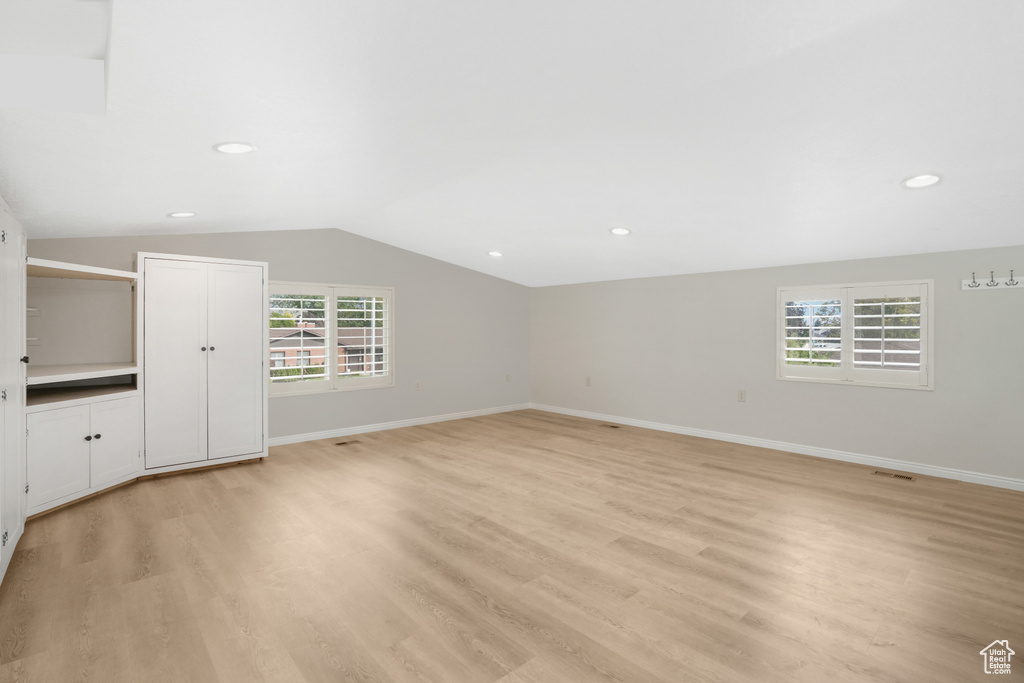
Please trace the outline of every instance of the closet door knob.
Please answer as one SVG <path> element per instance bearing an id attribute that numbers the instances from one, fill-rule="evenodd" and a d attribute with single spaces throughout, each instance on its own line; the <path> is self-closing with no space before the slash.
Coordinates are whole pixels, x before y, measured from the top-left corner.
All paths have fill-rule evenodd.
<path id="1" fill-rule="evenodd" d="M 94 438 L 90 435 L 86 435 L 88 436 L 85 436 L 85 440 L 88 441 L 90 441 Z"/>
<path id="2" fill-rule="evenodd" d="M 98 441 L 101 437 L 101 434 L 95 434 L 93 438 L 97 439 Z"/>
<path id="3" fill-rule="evenodd" d="M 203 346 L 202 348 L 201 346 L 201 351 L 205 351 L 207 350 L 205 346 Z"/>
<path id="4" fill-rule="evenodd" d="M 210 346 L 210 351 L 214 351 L 215 349 L 215 347 L 214 346 Z"/>
<path id="5" fill-rule="evenodd" d="M 19 360 L 23 363 L 28 364 L 30 360 L 29 357 L 30 356 L 24 356 Z"/>

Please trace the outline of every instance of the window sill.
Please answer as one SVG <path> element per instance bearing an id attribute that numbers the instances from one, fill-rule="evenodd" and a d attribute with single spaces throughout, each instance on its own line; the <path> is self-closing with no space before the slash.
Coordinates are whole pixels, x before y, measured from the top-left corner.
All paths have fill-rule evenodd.
<path id="1" fill-rule="evenodd" d="M 328 394 L 355 391 L 387 388 L 391 388 L 395 386 L 394 381 L 388 383 L 370 384 L 333 388 L 314 388 L 312 387 L 287 391 L 274 392 L 272 385 L 269 394 L 270 398 L 280 398 L 294 396 L 301 396 L 315 394 Z"/>
<path id="2" fill-rule="evenodd" d="M 839 379 L 826 379 L 803 377 L 796 377 L 776 376 L 777 380 L 806 383 L 811 383 L 854 386 L 908 390 L 923 391 L 934 391 L 934 387 L 930 385 L 899 384 L 847 380 Z"/>

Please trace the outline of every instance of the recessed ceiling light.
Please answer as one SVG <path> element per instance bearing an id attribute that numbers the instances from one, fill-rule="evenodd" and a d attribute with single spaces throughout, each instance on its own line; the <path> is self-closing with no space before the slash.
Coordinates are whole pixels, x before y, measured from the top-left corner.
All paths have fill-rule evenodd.
<path id="1" fill-rule="evenodd" d="M 255 146 L 249 143 L 241 142 L 227 142 L 218 144 L 213 147 L 216 151 L 228 154 L 241 154 L 251 152 L 255 150 Z"/>
<path id="2" fill-rule="evenodd" d="M 501 252 L 495 251 L 492 251 L 488 252 L 488 255 L 494 257 L 501 257 L 503 254 Z"/>
<path id="3" fill-rule="evenodd" d="M 610 228 L 610 232 L 614 235 L 622 236 L 631 234 L 631 232 L 628 228 L 621 227 Z"/>
<path id="4" fill-rule="evenodd" d="M 936 184 L 941 180 L 940 176 L 932 174 L 924 174 L 905 179 L 902 183 L 903 186 L 910 189 L 918 189 L 928 187 Z"/>
<path id="5" fill-rule="evenodd" d="M 188 218 L 195 217 L 197 214 L 194 212 L 174 212 L 167 215 L 173 218 Z"/>

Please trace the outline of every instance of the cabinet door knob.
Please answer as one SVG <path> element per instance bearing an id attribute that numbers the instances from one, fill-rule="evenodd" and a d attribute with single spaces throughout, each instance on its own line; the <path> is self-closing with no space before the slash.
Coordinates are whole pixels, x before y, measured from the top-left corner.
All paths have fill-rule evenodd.
<path id="1" fill-rule="evenodd" d="M 214 351 L 215 349 L 215 347 L 214 346 L 210 346 L 210 351 Z"/>
<path id="2" fill-rule="evenodd" d="M 90 435 L 86 435 L 88 436 L 85 436 L 85 440 L 88 441 L 90 441 L 94 438 Z"/>
<path id="3" fill-rule="evenodd" d="M 205 351 L 207 350 L 205 346 L 203 346 L 202 348 L 201 346 L 201 351 Z"/>
<path id="4" fill-rule="evenodd" d="M 30 361 L 30 359 L 28 355 L 21 357 L 20 361 L 23 363 L 28 364 Z"/>
<path id="5" fill-rule="evenodd" d="M 98 440 L 101 438 L 101 434 L 98 434 L 98 433 L 94 435 L 94 438 Z"/>

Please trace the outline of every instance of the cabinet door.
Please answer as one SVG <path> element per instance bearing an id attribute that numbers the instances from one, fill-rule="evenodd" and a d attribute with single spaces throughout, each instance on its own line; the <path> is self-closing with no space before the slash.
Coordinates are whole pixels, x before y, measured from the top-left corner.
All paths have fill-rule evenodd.
<path id="1" fill-rule="evenodd" d="M 207 265 L 194 262 L 145 258 L 144 263 L 144 341 L 145 453 L 146 467 L 151 468 L 203 460 L 207 457 L 206 351 L 207 289 Z"/>
<path id="2" fill-rule="evenodd" d="M 28 480 L 29 485 L 28 504 L 31 508 L 89 488 L 90 461 L 90 441 L 85 440 L 90 434 L 89 405 L 78 406 L 28 414 L 26 420 L 29 432 L 27 448 Z"/>
<path id="3" fill-rule="evenodd" d="M 91 444 L 91 463 L 90 486 L 101 487 L 105 484 L 136 473 L 139 467 L 138 401 L 134 397 L 96 403 L 91 405 L 91 430 L 93 437 Z"/>
<path id="4" fill-rule="evenodd" d="M 0 547 L 0 579 L 2 577 L 18 541 L 25 517 L 23 505 L 25 476 L 24 429 L 24 364 L 20 361 L 25 349 L 25 265 L 24 236 L 21 227 L 6 210 L 0 198 L 0 230 L 3 234 L 0 244 L 0 389 L 7 398 L 0 399 L 0 533 L 8 533 L 7 545 Z"/>
<path id="5" fill-rule="evenodd" d="M 210 351 L 208 355 L 208 434 L 210 459 L 263 452 L 265 379 L 264 340 L 268 333 L 266 328 L 267 303 L 264 298 L 263 269 L 259 266 L 211 264 L 209 268 L 209 335 Z"/>

